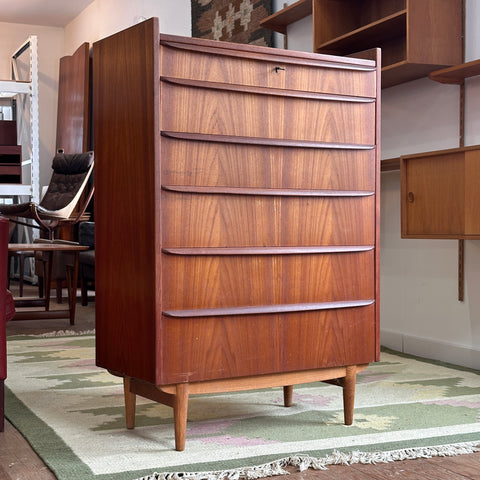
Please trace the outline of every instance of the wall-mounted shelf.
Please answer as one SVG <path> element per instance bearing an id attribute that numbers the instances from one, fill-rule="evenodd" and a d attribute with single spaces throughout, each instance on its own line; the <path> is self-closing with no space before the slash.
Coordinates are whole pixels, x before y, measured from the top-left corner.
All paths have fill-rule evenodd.
<path id="1" fill-rule="evenodd" d="M 460 63 L 462 59 L 463 0 L 381 0 L 344 0 L 340 1 L 324 0 L 301 0 L 266 18 L 261 24 L 265 27 L 286 34 L 288 25 L 312 13 L 313 31 L 313 52 L 337 55 L 351 55 L 360 51 L 378 47 L 382 49 L 382 89 L 427 76 L 433 71 Z"/>
<path id="2" fill-rule="evenodd" d="M 385 159 L 380 161 L 381 168 L 381 172 L 392 171 L 396 171 L 400 170 L 400 157 L 396 157 L 396 158 Z"/>
<path id="3" fill-rule="evenodd" d="M 312 14 L 312 0 L 300 0 L 289 6 L 288 6 L 265 19 L 260 22 L 261 26 L 283 34 L 287 34 L 287 26 Z"/>
<path id="4" fill-rule="evenodd" d="M 461 85 L 465 79 L 474 76 L 480 75 L 480 60 L 476 60 L 457 65 L 443 69 L 432 72 L 429 76 L 431 79 L 440 83 Z"/>

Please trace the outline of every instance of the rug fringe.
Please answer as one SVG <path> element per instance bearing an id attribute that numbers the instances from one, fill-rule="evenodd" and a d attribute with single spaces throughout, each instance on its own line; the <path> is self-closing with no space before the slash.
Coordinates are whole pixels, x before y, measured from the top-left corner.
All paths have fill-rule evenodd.
<path id="1" fill-rule="evenodd" d="M 412 459 L 453 456 L 475 453 L 480 451 L 480 442 L 468 442 L 463 443 L 426 447 L 409 448 L 390 451 L 362 452 L 358 451 L 346 452 L 333 451 L 330 455 L 320 458 L 312 457 L 306 454 L 297 454 L 277 460 L 273 462 L 257 466 L 245 467 L 230 470 L 206 472 L 154 473 L 149 476 L 139 478 L 135 480 L 253 480 L 273 476 L 290 474 L 284 467 L 292 466 L 297 468 L 301 472 L 311 468 L 315 470 L 327 470 L 330 465 L 370 464 L 385 463 Z"/>
<path id="2" fill-rule="evenodd" d="M 30 336 L 40 338 L 47 338 L 56 337 L 69 336 L 92 335 L 96 334 L 95 333 L 95 329 L 91 329 L 93 330 L 74 331 L 76 330 L 62 330 L 49 332 L 41 334 L 29 335 Z"/>

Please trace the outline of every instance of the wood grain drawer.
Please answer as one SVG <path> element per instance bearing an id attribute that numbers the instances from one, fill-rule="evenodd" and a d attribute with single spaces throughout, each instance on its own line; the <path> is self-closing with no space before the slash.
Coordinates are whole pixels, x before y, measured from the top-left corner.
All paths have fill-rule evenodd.
<path id="1" fill-rule="evenodd" d="M 375 294 L 373 278 L 374 266 L 374 250 L 369 251 L 336 253 L 293 255 L 162 255 L 164 282 L 162 288 L 163 302 L 163 311 L 193 309 L 228 308 L 242 306 L 278 304 L 295 304 L 373 299 Z"/>
<path id="2" fill-rule="evenodd" d="M 375 197 L 371 195 L 363 197 L 338 197 L 296 196 L 292 197 L 261 195 L 229 195 L 168 192 L 164 191 L 162 196 L 163 232 L 163 247 L 226 247 L 269 246 L 356 245 L 373 245 L 375 241 Z"/>
<path id="3" fill-rule="evenodd" d="M 219 48 L 211 47 L 200 52 L 194 45 L 168 41 L 163 41 L 161 47 L 161 70 L 163 75 L 172 77 L 237 85 L 245 85 L 294 90 L 371 97 L 375 97 L 376 80 L 373 62 L 365 60 L 352 59 L 348 63 L 339 58 L 334 62 L 326 62 L 319 56 L 300 54 L 300 56 L 263 54 L 260 50 L 246 57 L 239 55 L 236 49 Z"/>
<path id="4" fill-rule="evenodd" d="M 161 141 L 162 169 L 162 183 L 168 185 L 226 186 L 234 187 L 310 189 L 355 190 L 364 190 L 375 191 L 375 149 L 361 150 L 336 148 L 294 147 L 289 144 L 276 146 L 263 144 L 237 143 L 239 139 L 216 139 L 209 137 L 201 137 L 201 141 L 189 140 L 166 133 Z"/>
<path id="5" fill-rule="evenodd" d="M 248 137 L 318 141 L 348 144 L 375 145 L 375 131 L 370 127 L 375 121 L 375 103 L 302 97 L 272 95 L 271 93 L 246 93 L 231 89 L 202 88 L 165 81 L 161 83 L 161 100 L 163 105 L 160 122 L 162 131 L 183 132 Z"/>
<path id="6" fill-rule="evenodd" d="M 341 365 L 368 363 L 375 360 L 375 339 L 374 304 L 365 307 L 337 309 L 288 314 L 193 318 L 162 318 L 162 329 L 161 348 L 164 353 L 157 375 L 158 384 L 247 376 L 253 371 L 259 374 L 303 370 Z"/>

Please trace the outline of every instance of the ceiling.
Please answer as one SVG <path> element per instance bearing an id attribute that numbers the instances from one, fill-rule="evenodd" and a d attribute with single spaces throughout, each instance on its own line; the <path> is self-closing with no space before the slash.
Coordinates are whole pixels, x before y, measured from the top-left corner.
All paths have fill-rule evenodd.
<path id="1" fill-rule="evenodd" d="M 0 0 L 0 22 L 15 23 L 60 27 L 64 27 L 89 5 L 95 0 Z"/>

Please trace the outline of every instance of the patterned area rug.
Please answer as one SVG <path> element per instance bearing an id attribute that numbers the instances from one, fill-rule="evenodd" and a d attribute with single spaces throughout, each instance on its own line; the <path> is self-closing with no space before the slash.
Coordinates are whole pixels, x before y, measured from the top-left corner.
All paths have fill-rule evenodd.
<path id="1" fill-rule="evenodd" d="M 196 37 L 210 39 L 263 46 L 272 46 L 272 31 L 260 27 L 260 21 L 271 14 L 271 0 L 191 0 L 192 24 L 192 37 Z"/>
<path id="2" fill-rule="evenodd" d="M 425 361 L 383 351 L 381 362 L 371 365 L 358 376 L 354 425 L 343 426 L 342 393 L 339 387 L 321 383 L 295 387 L 292 407 L 284 408 L 281 389 L 190 397 L 186 448 L 184 452 L 175 451 L 171 408 L 140 399 L 137 409 L 137 427 L 133 430 L 125 430 L 121 380 L 94 366 L 94 336 L 88 335 L 45 338 L 31 337 L 11 337 L 8 342 L 8 370 L 6 405 L 6 416 L 23 434 L 60 480 L 120 480 L 172 478 L 168 473 L 184 473 L 183 479 L 258 478 L 268 475 L 284 473 L 285 465 L 296 465 L 300 468 L 324 468 L 332 463 L 381 462 L 422 456 L 467 453 L 480 446 L 480 372 Z M 196 476 L 193 472 L 218 472 Z"/>

